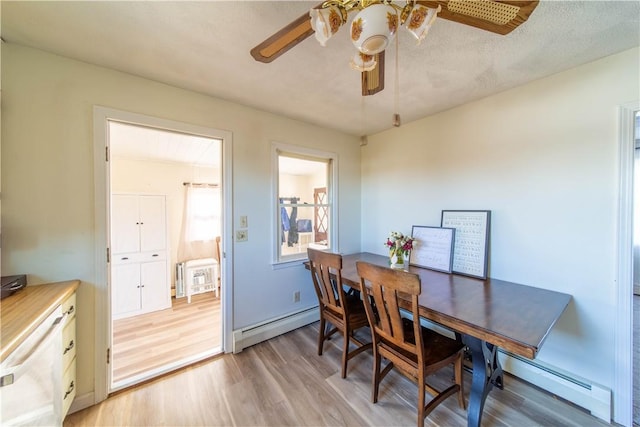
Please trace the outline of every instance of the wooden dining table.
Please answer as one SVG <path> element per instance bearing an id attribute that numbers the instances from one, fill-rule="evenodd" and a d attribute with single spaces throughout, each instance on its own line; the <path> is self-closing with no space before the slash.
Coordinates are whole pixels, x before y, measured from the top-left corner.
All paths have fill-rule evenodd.
<path id="1" fill-rule="evenodd" d="M 487 396 L 493 387 L 503 388 L 503 372 L 497 356 L 498 348 L 529 359 L 535 358 L 549 333 L 570 302 L 571 296 L 564 293 L 489 278 L 485 280 L 461 275 L 447 273 L 409 265 L 408 271 L 419 275 L 422 289 L 419 298 L 419 309 L 421 317 L 441 325 L 460 335 L 471 354 L 472 366 L 472 381 L 468 409 L 468 426 L 480 426 L 484 404 Z M 360 261 L 389 267 L 389 257 L 368 253 L 357 253 L 343 256 L 342 278 L 345 285 L 360 290 L 360 281 L 355 264 Z M 404 308 L 411 309 L 408 299 Z"/>

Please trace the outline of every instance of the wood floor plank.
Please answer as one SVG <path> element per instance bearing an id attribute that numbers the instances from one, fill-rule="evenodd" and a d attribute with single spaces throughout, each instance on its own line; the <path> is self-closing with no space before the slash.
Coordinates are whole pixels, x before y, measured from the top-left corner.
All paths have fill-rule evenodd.
<path id="1" fill-rule="evenodd" d="M 316 342 L 318 327 L 316 323 L 251 347 L 238 354 L 226 354 L 194 365 L 136 387 L 117 393 L 102 403 L 67 416 L 63 427 L 91 426 L 307 426 L 415 426 L 417 418 L 417 385 L 393 370 L 382 383 L 378 404 L 372 404 L 370 400 L 371 391 L 372 357 L 370 353 L 363 353 L 350 360 L 347 379 L 340 378 L 341 337 L 335 337 L 326 344 L 323 357 L 317 355 Z M 509 375 L 505 375 L 505 390 L 494 389 L 486 400 L 482 427 L 525 426 L 608 426 L 584 411 Z M 449 398 L 426 418 L 424 426 L 439 427 L 467 426 L 466 411 L 460 408 L 456 398 Z M 450 384 L 452 371 L 446 369 L 428 379 L 436 386 Z M 471 374 L 464 372 L 465 394 L 468 402 Z"/>

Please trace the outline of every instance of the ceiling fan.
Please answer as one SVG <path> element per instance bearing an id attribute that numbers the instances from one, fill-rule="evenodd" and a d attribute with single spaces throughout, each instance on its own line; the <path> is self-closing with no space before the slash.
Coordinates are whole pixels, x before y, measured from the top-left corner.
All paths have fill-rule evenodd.
<path id="1" fill-rule="evenodd" d="M 362 72 L 361 77 L 363 96 L 372 95 L 384 90 L 384 79 L 385 47 L 395 34 L 398 27 L 404 24 L 419 41 L 425 36 L 435 16 L 502 35 L 508 34 L 527 20 L 538 4 L 540 0 L 406 0 L 405 6 L 399 6 L 391 0 L 327 0 L 311 9 L 311 11 L 299 17 L 253 48 L 250 52 L 254 59 L 268 64 L 310 36 L 315 33 L 317 38 L 322 45 L 346 22 L 350 13 L 358 11 L 351 24 L 351 38 L 359 51 L 352 61 L 352 67 Z M 361 32 L 367 33 L 373 25 L 368 22 L 382 21 L 382 25 L 387 27 L 382 33 L 366 34 L 369 40 L 361 43 L 367 37 L 360 37 L 360 45 L 356 44 L 355 36 L 359 36 Z M 386 8 L 382 15 L 395 12 L 393 25 L 388 14 L 386 20 L 374 16 L 373 10 Z M 365 27 L 356 25 L 365 22 Z"/>

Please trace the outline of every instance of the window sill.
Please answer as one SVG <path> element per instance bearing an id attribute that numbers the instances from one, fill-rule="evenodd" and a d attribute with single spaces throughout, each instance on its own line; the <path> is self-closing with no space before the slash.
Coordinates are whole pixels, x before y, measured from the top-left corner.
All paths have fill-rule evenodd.
<path id="1" fill-rule="evenodd" d="M 277 261 L 272 264 L 272 269 L 275 270 L 297 267 L 308 261 L 308 260 L 307 256 L 303 258 L 297 258 L 297 259 Z"/>

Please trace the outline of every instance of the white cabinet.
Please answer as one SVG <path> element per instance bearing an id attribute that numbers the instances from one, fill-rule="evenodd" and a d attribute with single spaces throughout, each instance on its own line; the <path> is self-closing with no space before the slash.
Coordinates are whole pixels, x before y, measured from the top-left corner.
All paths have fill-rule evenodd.
<path id="1" fill-rule="evenodd" d="M 76 394 L 76 305 L 76 294 L 75 292 L 61 304 L 65 322 L 62 333 L 62 391 L 62 419 L 66 416 L 73 401 Z"/>
<path id="2" fill-rule="evenodd" d="M 117 254 L 166 250 L 166 205 L 165 196 L 149 195 L 116 194 L 112 198 L 112 253 Z"/>
<path id="3" fill-rule="evenodd" d="M 112 196 L 112 262 L 111 273 L 112 295 L 112 310 L 113 318 L 121 318 L 171 307 L 171 299 L 167 250 L 166 196 L 146 195 L 117 194 Z"/>

